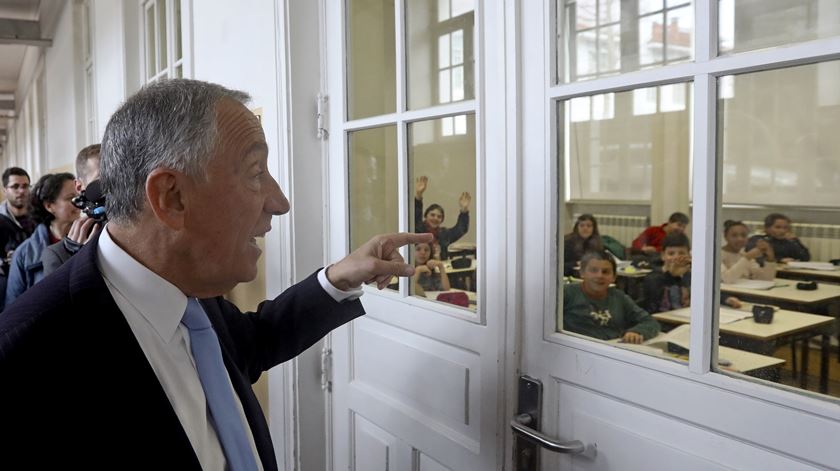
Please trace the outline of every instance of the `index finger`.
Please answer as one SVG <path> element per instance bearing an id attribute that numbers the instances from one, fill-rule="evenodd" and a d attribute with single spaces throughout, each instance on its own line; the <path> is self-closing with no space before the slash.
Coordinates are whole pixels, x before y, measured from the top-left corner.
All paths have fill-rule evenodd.
<path id="1" fill-rule="evenodd" d="M 408 233 L 405 232 L 401 233 L 395 233 L 382 236 L 395 245 L 395 247 L 400 247 L 408 244 L 425 243 L 432 243 L 434 236 L 430 233 Z"/>

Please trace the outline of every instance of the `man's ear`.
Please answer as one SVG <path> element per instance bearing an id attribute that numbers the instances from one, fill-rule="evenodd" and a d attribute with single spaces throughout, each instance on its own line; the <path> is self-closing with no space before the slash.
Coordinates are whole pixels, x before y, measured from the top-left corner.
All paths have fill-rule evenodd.
<path id="1" fill-rule="evenodd" d="M 156 218 L 170 229 L 179 230 L 183 228 L 186 211 L 184 201 L 184 175 L 174 170 L 163 168 L 157 168 L 151 172 L 147 178 L 145 188 L 149 205 Z"/>

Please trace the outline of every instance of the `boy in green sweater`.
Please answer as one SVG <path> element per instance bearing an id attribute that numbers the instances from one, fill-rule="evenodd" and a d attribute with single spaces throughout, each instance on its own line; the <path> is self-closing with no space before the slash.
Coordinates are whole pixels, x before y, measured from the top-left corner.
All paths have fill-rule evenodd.
<path id="1" fill-rule="evenodd" d="M 660 330 L 658 322 L 633 302 L 631 298 L 618 289 L 610 286 L 615 281 L 616 267 L 614 259 L 606 252 L 587 252 L 581 259 L 581 272 L 582 283 L 564 285 L 563 327 L 564 330 L 603 340 L 621 338 L 623 342 L 637 344 L 656 336 Z"/>

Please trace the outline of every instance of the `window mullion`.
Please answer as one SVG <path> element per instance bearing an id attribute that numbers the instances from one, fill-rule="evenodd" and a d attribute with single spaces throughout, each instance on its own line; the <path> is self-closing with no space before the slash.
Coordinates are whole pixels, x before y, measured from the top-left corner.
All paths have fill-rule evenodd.
<path id="1" fill-rule="evenodd" d="M 695 76 L 694 91 L 693 188 L 692 240 L 691 327 L 689 369 L 694 373 L 701 374 L 708 373 L 717 357 L 718 324 L 714 322 L 719 304 L 719 292 L 716 288 L 719 276 L 719 254 L 717 250 L 719 189 L 718 166 L 716 162 L 716 78 L 708 74 Z"/>
<path id="2" fill-rule="evenodd" d="M 396 48 L 395 68 L 397 84 L 396 88 L 397 144 L 398 202 L 398 229 L 402 232 L 411 232 L 408 205 L 412 203 L 409 199 L 409 192 L 410 186 L 407 157 L 407 137 L 406 124 L 401 117 L 407 108 L 406 97 L 406 85 L 405 62 L 407 51 L 405 37 L 406 26 L 405 21 L 405 4 L 403 0 L 395 0 L 395 34 Z M 400 277 L 399 282 L 399 291 L 401 296 L 406 297 L 410 295 L 409 290 L 410 283 L 408 278 Z M 408 261 L 408 246 L 400 247 L 400 252 L 404 259 Z"/>

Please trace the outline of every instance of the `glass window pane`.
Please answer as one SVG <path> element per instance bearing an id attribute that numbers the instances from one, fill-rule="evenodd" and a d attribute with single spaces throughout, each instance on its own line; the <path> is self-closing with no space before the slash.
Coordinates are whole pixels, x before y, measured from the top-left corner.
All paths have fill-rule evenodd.
<path id="1" fill-rule="evenodd" d="M 721 259 L 720 358 L 728 361 L 732 350 L 758 353 L 767 365 L 747 374 L 790 386 L 840 397 L 840 379 L 833 354 L 829 361 L 830 337 L 836 333 L 835 319 L 840 311 L 840 273 L 830 261 L 840 258 L 840 220 L 836 215 L 840 199 L 840 95 L 840 60 L 719 78 L 718 123 L 718 151 L 722 172 L 721 240 L 720 255 Z M 818 282 L 818 289 L 811 291 L 797 290 L 797 283 Z M 793 340 L 797 349 L 796 356 L 791 356 Z M 719 364 L 719 370 L 727 370 L 725 361 Z"/>
<path id="2" fill-rule="evenodd" d="M 463 66 L 458 66 L 452 69 L 452 101 L 458 101 L 463 100 L 464 96 L 464 89 L 465 91 L 464 83 Z"/>
<path id="3" fill-rule="evenodd" d="M 620 46 L 621 42 L 620 37 L 620 25 L 615 25 L 602 28 L 599 31 L 599 38 L 598 36 L 599 46 L 598 69 L 601 74 L 617 71 L 621 68 L 621 55 Z"/>
<path id="4" fill-rule="evenodd" d="M 396 86 L 395 17 L 393 0 L 347 0 L 347 71 L 348 119 L 356 119 L 396 112 Z"/>
<path id="5" fill-rule="evenodd" d="M 155 26 L 155 4 L 151 3 L 149 7 L 145 10 L 145 38 L 146 60 L 146 74 L 147 80 L 150 79 L 156 75 L 157 67 L 156 56 L 157 58 Z"/>
<path id="6" fill-rule="evenodd" d="M 639 64 L 643 67 L 663 62 L 663 49 L 665 37 L 663 33 L 663 16 L 658 14 L 649 16 L 639 19 Z"/>
<path id="7" fill-rule="evenodd" d="M 182 46 L 181 25 L 181 0 L 174 0 L 174 33 L 173 33 L 175 44 L 175 53 L 174 62 L 180 60 L 183 56 Z"/>
<path id="8" fill-rule="evenodd" d="M 599 23 L 603 25 L 604 24 L 616 22 L 620 20 L 620 16 L 621 4 L 620 0 L 600 0 L 600 7 L 598 13 Z"/>
<path id="9" fill-rule="evenodd" d="M 168 67 L 167 35 L 168 28 L 167 21 L 167 0 L 158 0 L 157 8 L 158 16 L 158 23 L 157 27 L 159 44 L 159 55 L 160 53 L 158 71 L 162 71 Z"/>
<path id="10" fill-rule="evenodd" d="M 565 57 L 558 61 L 558 81 L 571 82 L 638 70 L 644 68 L 657 67 L 693 59 L 694 21 L 694 6 L 691 0 L 668 1 L 666 9 L 664 0 L 639 0 L 636 10 L 633 4 L 622 9 L 621 2 L 612 0 L 587 0 L 567 3 L 558 20 L 569 27 L 559 27 L 558 49 Z"/>
<path id="11" fill-rule="evenodd" d="M 840 35 L 840 2 L 829 1 L 798 0 L 769 2 L 762 0 L 719 0 L 719 48 L 721 53 L 732 53 L 784 45 L 821 38 L 826 38 Z"/>
<path id="12" fill-rule="evenodd" d="M 436 3 L 425 0 L 407 0 L 406 5 L 406 81 L 407 105 L 409 109 L 418 109 L 455 101 L 469 100 L 474 98 L 473 68 L 474 64 L 473 38 L 474 28 L 474 5 L 472 1 L 463 1 L 451 0 L 452 15 L 442 19 L 432 10 Z M 451 67 L 462 65 L 462 72 L 453 72 Z M 455 83 L 455 73 L 460 74 L 461 82 Z M 450 2 L 437 2 L 437 7 L 441 8 L 441 4 Z M 438 21 L 431 21 L 438 16 Z M 455 90 L 456 85 L 462 88 Z"/>
<path id="13" fill-rule="evenodd" d="M 450 39 L 451 36 L 449 34 L 445 34 L 438 38 L 438 68 L 441 69 L 447 68 L 451 65 L 450 52 L 451 52 Z"/>
<path id="14" fill-rule="evenodd" d="M 573 4 L 575 7 L 575 29 L 578 30 L 588 29 L 597 26 L 596 20 L 597 14 L 597 0 L 582 0 Z"/>
<path id="15" fill-rule="evenodd" d="M 397 131 L 395 125 L 348 132 L 349 158 L 349 215 L 350 249 L 354 250 L 377 234 L 398 232 L 398 208 L 399 204 L 397 162 Z M 396 282 L 388 288 L 396 289 Z"/>
<path id="16" fill-rule="evenodd" d="M 422 272 L 411 279 L 411 291 L 413 295 L 458 305 L 474 311 L 477 285 L 476 274 L 477 256 L 475 222 L 472 209 L 476 206 L 476 140 L 474 115 L 468 114 L 408 124 L 409 166 L 414 204 L 410 212 L 415 232 L 435 232 L 435 241 L 432 245 L 418 244 L 410 258 Z"/>
<path id="17" fill-rule="evenodd" d="M 576 71 L 578 78 L 583 78 L 597 74 L 598 71 L 596 33 L 595 29 L 579 33 L 576 38 Z"/>
<path id="18" fill-rule="evenodd" d="M 638 4 L 639 6 L 639 14 L 641 15 L 656 11 L 659 11 L 663 9 L 663 0 L 639 0 Z"/>
<path id="19" fill-rule="evenodd" d="M 690 58 L 693 50 L 692 33 L 694 20 L 693 15 L 693 8 L 689 7 L 677 8 L 679 9 L 669 10 L 666 14 L 666 22 L 667 26 L 665 34 L 666 52 L 665 60 L 670 63 L 686 60 Z"/>
<path id="20" fill-rule="evenodd" d="M 451 88 L 450 83 L 451 69 L 440 70 L 439 75 L 439 103 L 447 103 L 451 101 Z"/>
<path id="21" fill-rule="evenodd" d="M 653 315 L 658 312 L 690 306 L 690 244 L 686 236 L 686 222 L 689 209 L 689 169 L 691 158 L 691 111 L 685 99 L 691 86 L 680 84 L 580 97 L 559 104 L 561 120 L 557 132 L 563 169 L 565 196 L 559 206 L 563 246 L 556 249 L 562 254 L 557 265 L 560 301 L 557 316 L 557 330 L 609 342 L 646 353 L 682 360 L 687 359 L 688 333 L 683 330 L 667 334 Z M 682 109 L 665 110 L 658 107 L 660 96 L 670 96 L 669 103 L 680 102 Z M 680 247 L 663 249 L 662 239 L 666 233 L 680 238 Z"/>

